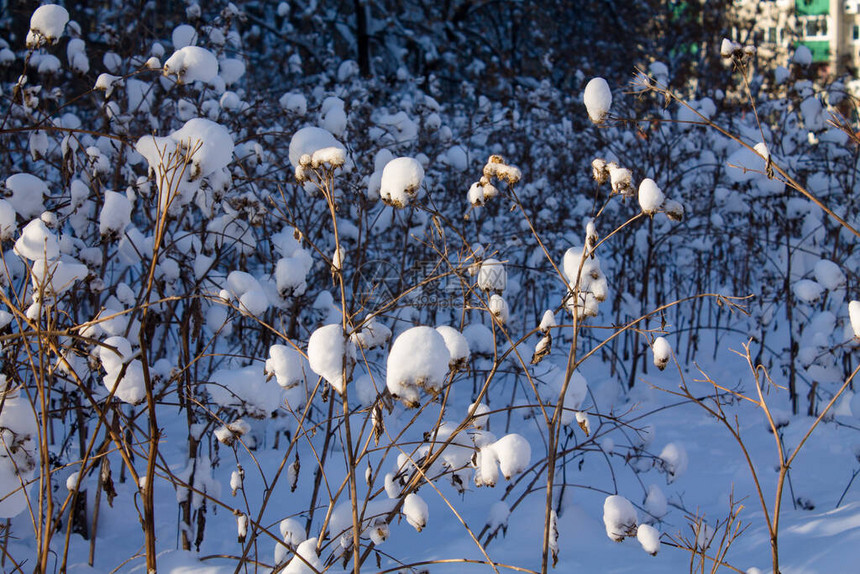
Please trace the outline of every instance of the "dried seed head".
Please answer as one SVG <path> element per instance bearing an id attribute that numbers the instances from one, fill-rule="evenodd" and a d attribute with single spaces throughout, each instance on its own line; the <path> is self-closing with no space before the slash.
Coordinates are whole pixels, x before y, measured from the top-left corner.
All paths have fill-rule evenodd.
<path id="1" fill-rule="evenodd" d="M 607 167 L 607 162 L 601 158 L 597 158 L 592 161 L 593 176 L 596 182 L 600 185 L 607 182 L 610 176 Z"/>

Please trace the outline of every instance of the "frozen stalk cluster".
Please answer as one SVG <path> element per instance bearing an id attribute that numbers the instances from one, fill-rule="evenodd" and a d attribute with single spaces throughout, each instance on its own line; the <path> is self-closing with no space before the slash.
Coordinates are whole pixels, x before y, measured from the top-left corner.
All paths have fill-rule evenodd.
<path id="1" fill-rule="evenodd" d="M 567 250 L 563 259 L 563 271 L 568 282 L 570 291 L 566 303 L 567 309 L 579 318 L 596 316 L 598 312 L 598 304 L 606 299 L 608 292 L 607 279 L 600 266 L 600 261 L 596 254 L 584 246 L 574 246 Z"/>
<path id="2" fill-rule="evenodd" d="M 752 58 L 756 52 L 755 46 L 744 46 L 738 42 L 731 40 L 727 38 L 723 38 L 720 48 L 720 55 L 727 60 L 736 60 L 742 62 L 746 62 Z"/>
<path id="3" fill-rule="evenodd" d="M 600 185 L 609 182 L 611 187 L 611 193 L 629 197 L 638 196 L 638 201 L 641 209 L 644 214 L 651 216 L 659 212 L 665 213 L 668 218 L 674 221 L 682 221 L 684 214 L 684 207 L 680 202 L 667 198 L 662 190 L 652 178 L 646 178 L 641 181 L 637 191 L 633 181 L 633 175 L 630 169 L 621 167 L 615 162 L 609 162 L 601 158 L 597 158 L 592 161 L 592 171 L 594 180 Z"/>
<path id="4" fill-rule="evenodd" d="M 486 486 L 492 487 L 496 484 L 500 470 L 505 479 L 509 480 L 515 475 L 524 471 L 530 462 L 531 454 L 531 449 L 527 440 L 519 434 L 511 433 L 496 441 L 479 448 L 474 459 L 475 473 L 474 477 L 475 485 L 479 487 Z"/>
<path id="5" fill-rule="evenodd" d="M 652 555 L 657 555 L 660 545 L 659 538 L 660 534 L 658 530 L 647 524 L 639 524 L 638 516 L 635 508 L 629 500 L 619 495 L 613 495 L 605 498 L 603 518 L 607 536 L 617 542 L 621 542 L 628 537 L 636 537 L 645 551 Z"/>
<path id="6" fill-rule="evenodd" d="M 546 310 L 539 325 L 539 330 L 542 336 L 538 343 L 536 344 L 530 364 L 537 364 L 551 352 L 552 344 L 552 330 L 557 324 L 554 313 L 550 310 Z"/>
<path id="7" fill-rule="evenodd" d="M 305 186 L 305 191 L 311 191 L 315 189 L 314 183 L 320 183 L 320 169 L 334 169 L 342 167 L 346 161 L 346 148 L 337 140 L 333 134 L 325 129 L 317 127 L 306 127 L 297 131 L 291 139 L 289 149 L 289 159 L 294 168 L 296 180 Z"/>
<path id="8" fill-rule="evenodd" d="M 522 174 L 518 168 L 508 165 L 502 156 L 498 155 L 491 155 L 484 167 L 481 179 L 477 182 L 473 183 L 468 192 L 468 199 L 471 204 L 476 207 L 485 205 L 487 202 L 498 195 L 499 191 L 493 182 L 505 182 L 511 187 L 520 181 Z"/>

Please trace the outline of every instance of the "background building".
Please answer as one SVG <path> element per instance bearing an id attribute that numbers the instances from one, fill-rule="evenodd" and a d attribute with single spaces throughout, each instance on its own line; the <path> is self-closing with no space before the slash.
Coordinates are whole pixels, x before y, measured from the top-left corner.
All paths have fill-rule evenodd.
<path id="1" fill-rule="evenodd" d="M 771 0 L 767 1 L 739 0 L 734 3 L 735 10 L 734 22 L 750 22 L 752 27 L 744 31 L 743 24 L 738 24 L 733 30 L 733 36 L 739 41 L 749 41 L 758 46 L 760 55 L 765 60 L 771 59 L 778 64 L 784 64 L 797 45 L 805 45 L 812 51 L 813 64 L 819 66 L 822 74 L 833 76 L 848 74 L 856 78 L 860 69 L 860 0 Z"/>

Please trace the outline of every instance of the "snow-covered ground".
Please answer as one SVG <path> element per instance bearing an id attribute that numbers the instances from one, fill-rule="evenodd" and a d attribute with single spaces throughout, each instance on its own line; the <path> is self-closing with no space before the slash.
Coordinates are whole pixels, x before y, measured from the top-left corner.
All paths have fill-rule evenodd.
<path id="1" fill-rule="evenodd" d="M 856 129 L 844 116 L 852 102 L 840 81 L 822 85 L 802 48 L 773 75 L 751 69 L 756 49 L 726 39 L 715 54 L 727 78 L 701 78 L 688 102 L 667 86 L 674 70 L 655 60 L 624 86 L 578 71 L 563 90 L 545 78 L 485 77 L 483 61 L 465 66 L 455 88 L 399 65 L 386 81 L 360 76 L 367 64 L 336 56 L 296 30 L 325 24 L 315 2 L 310 7 L 227 5 L 212 15 L 190 2 L 184 23 L 122 48 L 112 27 L 87 32 L 59 5 L 36 8 L 26 38 L 0 39 L 0 63 L 14 72 L 3 76 L 0 135 L 6 153 L 0 178 L 0 342 L 4 354 L 0 389 L 0 566 L 4 571 L 145 572 L 157 556 L 158 572 L 346 572 L 360 559 L 364 571 L 769 572 L 775 531 L 782 574 L 846 572 L 855 566 L 860 519 L 860 388 L 842 385 L 856 370 L 860 323 Z M 392 35 L 384 49 L 404 59 Z M 275 23 L 261 28 L 258 7 Z"/>

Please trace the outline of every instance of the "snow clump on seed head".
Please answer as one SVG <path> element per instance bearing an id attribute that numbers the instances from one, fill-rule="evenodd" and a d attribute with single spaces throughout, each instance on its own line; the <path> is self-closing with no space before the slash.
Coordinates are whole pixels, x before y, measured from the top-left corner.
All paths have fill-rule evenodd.
<path id="1" fill-rule="evenodd" d="M 421 388 L 435 395 L 440 391 L 449 368 L 450 356 L 445 340 L 439 332 L 431 327 L 420 326 L 408 329 L 395 339 L 388 357 L 386 384 L 393 397 L 400 399 L 408 407 L 418 407 Z"/>
<path id="2" fill-rule="evenodd" d="M 182 128 L 172 133 L 170 137 L 186 150 L 195 152 L 191 155 L 192 171 L 191 169 L 191 180 L 207 176 L 227 166 L 232 159 L 234 147 L 232 136 L 227 128 L 210 120 L 202 118 L 193 118 L 184 124 Z"/>
<path id="3" fill-rule="evenodd" d="M 611 91 L 605 79 L 597 77 L 590 80 L 586 86 L 583 96 L 583 100 L 586 106 L 589 117 L 592 122 L 599 125 L 605 121 L 612 103 L 612 96 Z"/>
<path id="4" fill-rule="evenodd" d="M 571 295 L 566 304 L 568 311 L 576 313 L 578 317 L 596 316 L 598 311 L 598 303 L 605 300 L 608 292 L 608 284 L 607 279 L 601 269 L 599 259 L 593 251 L 589 253 L 584 246 L 575 246 L 567 250 L 563 258 L 563 271 L 569 283 L 571 292 L 575 297 Z"/>
<path id="5" fill-rule="evenodd" d="M 452 371 L 458 371 L 465 370 L 471 353 L 468 341 L 464 335 L 455 328 L 448 326 L 440 326 L 435 329 L 443 338 L 450 355 L 449 368 Z"/>
<path id="6" fill-rule="evenodd" d="M 645 551 L 653 556 L 658 553 L 660 546 L 660 532 L 652 526 L 647 524 L 638 525 L 636 536 L 642 547 Z"/>
<path id="7" fill-rule="evenodd" d="M 408 523 L 414 527 L 419 533 L 426 526 L 428 518 L 429 512 L 427 503 L 418 495 L 414 493 L 410 493 L 405 497 L 402 509 L 403 514 L 406 516 Z"/>
<path id="8" fill-rule="evenodd" d="M 344 337 L 341 324 L 331 324 L 319 328 L 312 334 L 308 342 L 308 357 L 311 370 L 318 375 L 324 378 L 338 393 L 343 394 L 346 383 L 351 374 L 352 368 L 355 362 L 355 348 L 353 343 Z M 344 380 L 344 369 L 348 378 Z"/>
<path id="9" fill-rule="evenodd" d="M 663 207 L 665 200 L 665 196 L 663 192 L 653 179 L 645 178 L 640 184 L 638 192 L 638 201 L 643 212 L 647 215 L 652 216 Z"/>
<path id="10" fill-rule="evenodd" d="M 668 482 L 672 483 L 685 472 L 688 466 L 688 456 L 685 448 L 680 443 L 670 442 L 664 447 L 659 456 L 661 460 L 661 464 L 666 471 L 668 476 Z"/>
<path id="11" fill-rule="evenodd" d="M 281 387 L 289 389 L 298 385 L 304 379 L 303 364 L 303 360 L 301 354 L 293 348 L 285 345 L 275 344 L 270 347 L 269 352 L 269 357 L 266 361 L 265 366 L 265 374 L 269 377 L 274 376 Z"/>
<path id="12" fill-rule="evenodd" d="M 653 361 L 655 366 L 660 370 L 664 370 L 670 360 L 672 351 L 671 346 L 667 340 L 663 337 L 657 337 L 654 341 L 651 347 L 653 354 Z"/>
<path id="13" fill-rule="evenodd" d="M 380 197 L 386 204 L 396 207 L 406 207 L 416 196 L 424 177 L 424 170 L 420 163 L 415 159 L 407 157 L 401 157 L 394 159 L 387 163 L 383 170 L 380 185 Z"/>
<path id="14" fill-rule="evenodd" d="M 614 162 L 609 162 L 606 167 L 609 176 L 612 189 L 612 193 L 617 193 L 627 197 L 632 197 L 635 193 L 635 189 L 632 182 L 632 173 L 629 169 L 620 167 Z"/>
<path id="15" fill-rule="evenodd" d="M 607 535 L 611 539 L 617 542 L 621 542 L 626 537 L 636 535 L 638 519 L 636 511 L 632 503 L 624 497 L 619 495 L 613 495 L 605 498 L 603 518 Z"/>
<path id="16" fill-rule="evenodd" d="M 849 304 L 849 316 L 852 329 L 855 339 L 860 339 L 860 301 L 853 300 Z"/>
<path id="17" fill-rule="evenodd" d="M 6 190 L 12 194 L 6 200 L 22 218 L 27 219 L 36 217 L 44 211 L 44 196 L 48 194 L 48 186 L 43 180 L 36 176 L 28 173 L 16 173 L 8 177 L 5 181 Z"/>
<path id="18" fill-rule="evenodd" d="M 306 127 L 297 131 L 291 139 L 289 147 L 289 159 L 295 171 L 296 180 L 302 183 L 310 181 L 314 175 L 311 169 L 328 166 L 332 168 L 340 167 L 346 160 L 346 149 L 335 137 L 331 132 L 319 127 Z"/>
<path id="19" fill-rule="evenodd" d="M 46 44 L 55 44 L 63 34 L 65 27 L 69 20 L 69 13 L 64 7 L 53 4 L 49 4 L 38 7 L 33 13 L 30 22 L 30 28 L 27 35 L 26 44 L 28 48 L 34 48 Z"/>
<path id="20" fill-rule="evenodd" d="M 479 288 L 487 292 L 501 293 L 505 290 L 507 277 L 504 265 L 498 260 L 494 258 L 488 258 L 480 264 L 477 282 Z"/>
<path id="21" fill-rule="evenodd" d="M 496 178 L 511 185 L 518 183 L 522 176 L 521 171 L 516 167 L 508 165 L 502 156 L 498 155 L 491 155 L 488 160 L 483 169 L 483 176 L 489 180 Z"/>
<path id="22" fill-rule="evenodd" d="M 198 81 L 208 83 L 215 79 L 218 74 L 218 61 L 215 55 L 207 49 L 190 45 L 179 49 L 164 63 L 163 72 L 164 76 L 175 76 L 178 83 L 183 84 L 188 84 Z"/>

